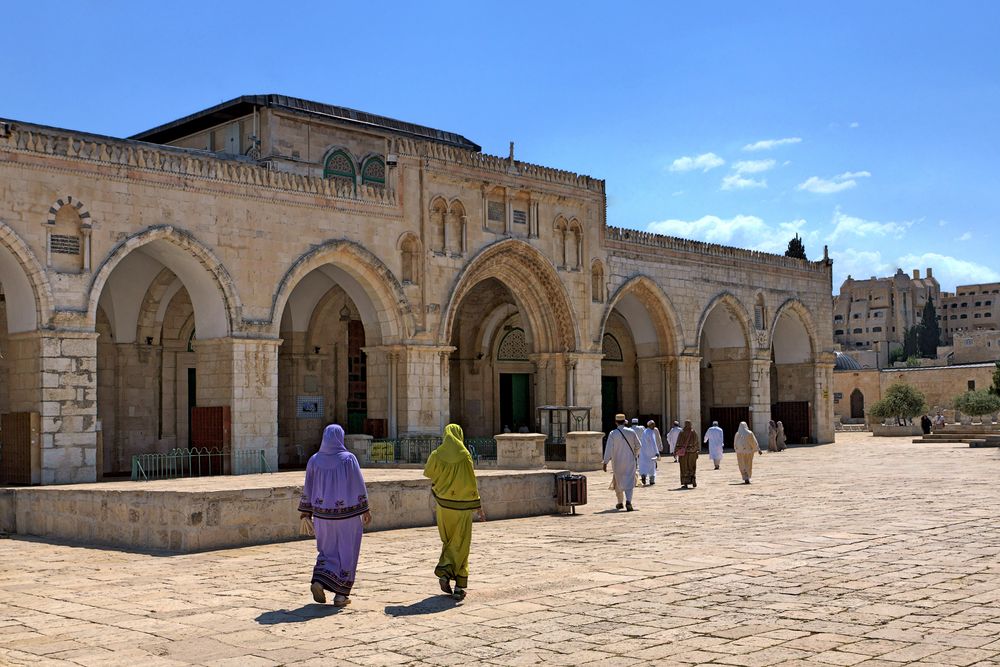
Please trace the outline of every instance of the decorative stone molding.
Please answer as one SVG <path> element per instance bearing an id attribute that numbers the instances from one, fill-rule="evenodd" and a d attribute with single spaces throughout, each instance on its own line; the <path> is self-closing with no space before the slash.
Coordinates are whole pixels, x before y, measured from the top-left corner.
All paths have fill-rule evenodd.
<path id="1" fill-rule="evenodd" d="M 271 170 L 240 156 L 209 156 L 198 151 L 101 136 L 66 132 L 35 125 L 17 123 L 11 125 L 11 131 L 7 137 L 0 136 L 0 148 L 22 153 L 34 153 L 159 172 L 212 181 L 221 181 L 278 191 L 287 191 L 335 199 L 348 200 L 381 207 L 397 207 L 398 203 L 396 192 L 387 188 L 368 185 L 355 186 L 350 183 Z"/>

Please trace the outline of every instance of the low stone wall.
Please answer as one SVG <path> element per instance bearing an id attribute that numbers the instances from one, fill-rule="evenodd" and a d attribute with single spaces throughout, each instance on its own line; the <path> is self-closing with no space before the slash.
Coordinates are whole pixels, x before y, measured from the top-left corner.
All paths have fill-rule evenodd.
<path id="1" fill-rule="evenodd" d="M 299 519 L 297 505 L 301 489 L 302 472 L 188 480 L 0 489 L 0 530 L 26 535 L 126 549 L 187 552 L 279 542 L 298 538 Z M 555 476 L 563 471 L 498 471 L 479 475 L 479 489 L 489 520 L 556 513 Z M 435 516 L 429 481 L 410 474 L 409 478 L 369 480 L 367 485 L 374 521 L 369 531 L 435 525 Z"/>
<path id="2" fill-rule="evenodd" d="M 901 426 L 899 425 L 889 425 L 873 424 L 872 429 L 873 436 L 897 437 L 902 436 L 917 436 L 922 435 L 922 429 L 918 422 L 917 424 Z"/>

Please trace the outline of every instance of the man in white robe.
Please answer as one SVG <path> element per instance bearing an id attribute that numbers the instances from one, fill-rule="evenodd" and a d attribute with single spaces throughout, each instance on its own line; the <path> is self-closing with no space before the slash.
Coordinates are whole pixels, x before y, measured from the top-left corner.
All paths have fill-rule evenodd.
<path id="1" fill-rule="evenodd" d="M 714 464 L 716 470 L 720 469 L 720 466 L 723 454 L 724 440 L 724 433 L 717 421 L 713 421 L 712 426 L 705 432 L 704 442 L 708 443 L 709 449 L 709 456 Z"/>
<path id="2" fill-rule="evenodd" d="M 668 433 L 667 438 L 669 449 L 669 453 L 673 458 L 673 462 L 677 462 L 676 450 L 677 440 L 682 430 L 678 421 L 674 421 L 672 427 Z"/>
<path id="3" fill-rule="evenodd" d="M 662 439 L 654 421 L 649 420 L 639 436 L 640 441 L 639 472 L 641 482 L 645 487 L 648 477 L 650 486 L 655 485 L 657 463 L 662 447 Z"/>
<path id="4" fill-rule="evenodd" d="M 612 463 L 613 478 L 610 488 L 615 491 L 617 499 L 616 510 L 624 508 L 628 511 L 633 511 L 632 498 L 636 480 L 637 459 L 641 446 L 635 433 L 626 424 L 626 417 L 622 414 L 617 414 L 615 418 L 616 428 L 609 432 L 603 460 L 603 470 L 607 472 L 608 462 Z"/>

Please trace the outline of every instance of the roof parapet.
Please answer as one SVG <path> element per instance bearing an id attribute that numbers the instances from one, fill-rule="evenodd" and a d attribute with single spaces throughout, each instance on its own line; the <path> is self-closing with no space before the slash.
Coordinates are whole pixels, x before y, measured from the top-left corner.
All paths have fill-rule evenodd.
<path id="1" fill-rule="evenodd" d="M 761 264 L 814 271 L 821 271 L 833 264 L 829 258 L 813 262 L 806 260 L 758 251 L 658 234 L 656 233 L 611 226 L 606 226 L 605 231 L 605 238 L 613 243 L 630 244 L 659 248 L 667 250 L 721 257 Z"/>

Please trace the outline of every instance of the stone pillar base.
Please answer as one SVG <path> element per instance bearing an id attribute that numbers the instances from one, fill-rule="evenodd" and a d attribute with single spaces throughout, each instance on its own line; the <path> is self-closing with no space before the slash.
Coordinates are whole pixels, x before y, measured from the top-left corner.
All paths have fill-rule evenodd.
<path id="1" fill-rule="evenodd" d="M 497 443 L 497 468 L 502 469 L 534 469 L 544 467 L 544 446 L 546 435 L 537 433 L 518 434 L 500 434 L 495 436 Z"/>
<path id="2" fill-rule="evenodd" d="M 585 471 L 602 469 L 603 458 L 602 443 L 604 433 L 591 431 L 578 431 L 566 433 L 566 467 L 573 471 Z"/>

